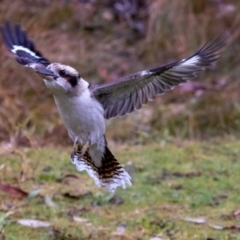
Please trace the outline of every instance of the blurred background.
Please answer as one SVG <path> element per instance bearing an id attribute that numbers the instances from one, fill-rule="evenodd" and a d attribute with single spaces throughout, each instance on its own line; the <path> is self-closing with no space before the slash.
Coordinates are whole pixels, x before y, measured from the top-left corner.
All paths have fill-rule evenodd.
<path id="1" fill-rule="evenodd" d="M 176 139 L 208 139 L 213 137 L 240 136 L 240 53 L 240 31 L 239 27 L 240 19 L 240 2 L 236 0 L 183 0 L 179 1 L 173 0 L 81 0 L 63 1 L 38 0 L 12 1 L 2 0 L 0 6 L 0 22 L 8 21 L 19 24 L 28 32 L 28 36 L 33 39 L 38 49 L 49 61 L 59 62 L 70 65 L 79 70 L 81 76 L 89 82 L 98 83 L 110 81 L 128 74 L 155 67 L 190 56 L 209 40 L 214 40 L 220 33 L 225 32 L 229 33 L 227 49 L 222 56 L 217 65 L 200 76 L 193 82 L 185 84 L 159 97 L 139 111 L 120 119 L 114 119 L 107 122 L 108 128 L 107 135 L 109 140 L 117 143 L 138 144 L 143 144 L 150 141 L 158 142 Z M 43 145 L 71 145 L 70 140 L 59 116 L 50 92 L 45 87 L 42 80 L 32 71 L 17 64 L 0 39 L 0 73 L 0 144 L 12 144 L 20 146 Z"/>

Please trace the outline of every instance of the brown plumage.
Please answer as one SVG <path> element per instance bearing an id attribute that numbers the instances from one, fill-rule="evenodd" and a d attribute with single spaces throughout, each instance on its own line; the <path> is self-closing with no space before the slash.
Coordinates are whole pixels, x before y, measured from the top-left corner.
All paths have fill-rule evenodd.
<path id="1" fill-rule="evenodd" d="M 105 141 L 105 150 L 102 158 L 101 165 L 100 167 L 97 167 L 91 157 L 88 150 L 82 155 L 82 146 L 78 145 L 78 147 L 77 151 L 73 152 L 71 158 L 78 169 L 80 171 L 82 170 L 82 166 L 86 171 L 87 169 L 88 174 L 93 177 L 97 185 L 101 187 L 106 187 L 110 192 L 113 191 L 112 186 L 115 186 L 116 183 L 120 181 L 125 182 L 121 180 L 126 173 L 126 172 L 119 162 L 116 159 L 109 149 L 106 140 Z M 127 184 L 131 184 L 130 182 Z"/>

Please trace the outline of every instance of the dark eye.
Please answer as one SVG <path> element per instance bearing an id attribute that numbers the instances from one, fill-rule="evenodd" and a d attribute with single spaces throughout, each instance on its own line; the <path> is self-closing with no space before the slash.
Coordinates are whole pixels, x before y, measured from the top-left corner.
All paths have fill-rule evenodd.
<path id="1" fill-rule="evenodd" d="M 59 73 L 59 75 L 63 77 L 67 75 L 66 74 L 65 70 L 60 70 Z"/>

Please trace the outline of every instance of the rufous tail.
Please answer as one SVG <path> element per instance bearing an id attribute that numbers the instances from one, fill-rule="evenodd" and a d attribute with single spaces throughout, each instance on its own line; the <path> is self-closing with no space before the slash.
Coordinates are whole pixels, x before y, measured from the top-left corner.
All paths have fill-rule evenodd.
<path id="1" fill-rule="evenodd" d="M 104 154 L 102 158 L 101 166 L 99 167 L 96 166 L 89 153 L 87 149 L 83 156 L 80 149 L 72 154 L 71 159 L 72 159 L 72 163 L 76 165 L 77 170 L 80 171 L 86 170 L 88 174 L 92 177 L 97 185 L 101 187 L 105 187 L 109 192 L 114 192 L 117 187 L 121 187 L 125 189 L 126 188 L 126 184 L 131 185 L 131 177 L 126 171 L 120 164 L 113 155 L 106 144 L 105 146 L 105 150 Z"/>

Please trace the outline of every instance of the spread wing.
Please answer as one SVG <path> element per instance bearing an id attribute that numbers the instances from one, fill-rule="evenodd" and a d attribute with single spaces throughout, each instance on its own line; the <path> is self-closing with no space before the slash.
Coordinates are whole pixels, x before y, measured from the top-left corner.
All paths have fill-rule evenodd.
<path id="1" fill-rule="evenodd" d="M 149 101 L 153 100 L 156 96 L 162 94 L 166 91 L 171 90 L 175 86 L 190 80 L 193 80 L 201 71 L 210 66 L 220 57 L 221 50 L 225 45 L 226 36 L 220 35 L 215 41 L 209 44 L 205 44 L 201 49 L 191 56 L 185 59 L 171 63 L 167 65 L 133 74 L 116 80 L 111 82 L 99 85 L 90 85 L 90 90 L 92 91 L 92 95 L 102 104 L 105 111 L 105 118 L 108 119 L 118 116 L 122 116 L 135 110 L 140 108 Z"/>
<path id="2" fill-rule="evenodd" d="M 32 40 L 28 38 L 26 32 L 19 27 L 21 26 L 17 25 L 11 26 L 8 21 L 1 27 L 1 31 L 4 43 L 10 52 L 11 52 L 16 56 L 16 60 L 21 64 L 27 66 L 32 63 L 37 63 L 41 64 L 45 66 L 49 65 L 49 61 L 45 58 L 42 55 L 35 47 L 35 46 Z"/>

